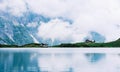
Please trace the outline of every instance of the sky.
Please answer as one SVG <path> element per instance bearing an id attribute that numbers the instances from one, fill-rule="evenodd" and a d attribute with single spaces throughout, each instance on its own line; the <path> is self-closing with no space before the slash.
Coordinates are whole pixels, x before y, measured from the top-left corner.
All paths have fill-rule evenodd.
<path id="1" fill-rule="evenodd" d="M 45 16 L 50 18 L 52 19 L 48 22 L 41 22 L 41 24 L 38 28 L 38 30 L 37 35 L 42 38 L 45 39 L 52 39 L 52 41 L 57 40 L 55 39 L 62 41 L 70 39 L 72 42 L 78 42 L 83 41 L 85 37 L 90 36 L 91 36 L 90 33 L 92 31 L 99 33 L 101 36 L 105 37 L 105 41 L 107 42 L 111 41 L 116 40 L 119 38 L 120 38 L 120 1 L 118 0 L 0 0 L 0 11 L 6 12 L 6 11 L 10 13 L 11 15 L 18 16 L 18 17 L 23 15 L 23 13 L 27 11 L 27 9 L 26 4 L 30 9 L 31 11 L 37 14 Z M 28 26 L 36 26 L 36 23 L 35 25 L 31 24 L 33 25 L 28 24 L 30 25 Z M 69 21 L 63 20 L 64 19 L 66 19 Z M 62 19 L 61 19 L 57 17 L 61 17 Z M 70 21 L 72 22 L 69 22 Z"/>

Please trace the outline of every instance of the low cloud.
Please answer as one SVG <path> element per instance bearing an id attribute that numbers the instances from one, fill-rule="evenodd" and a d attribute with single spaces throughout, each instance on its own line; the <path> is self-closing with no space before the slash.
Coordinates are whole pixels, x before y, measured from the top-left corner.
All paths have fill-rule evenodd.
<path id="1" fill-rule="evenodd" d="M 82 40 L 86 35 L 79 33 L 77 33 L 72 25 L 69 24 L 71 23 L 63 21 L 57 18 L 55 19 L 54 19 L 48 22 L 49 23 L 44 23 L 42 22 L 38 29 L 38 36 L 42 37 L 44 39 L 52 39 L 52 41 L 57 40 L 63 41 L 66 40 L 72 40 L 74 42 L 78 41 L 82 41 Z"/>

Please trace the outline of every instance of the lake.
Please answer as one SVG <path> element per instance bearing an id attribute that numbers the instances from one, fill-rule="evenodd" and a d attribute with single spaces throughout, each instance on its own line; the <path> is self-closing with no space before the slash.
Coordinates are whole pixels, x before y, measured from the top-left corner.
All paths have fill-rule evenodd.
<path id="1" fill-rule="evenodd" d="M 0 51 L 0 72 L 120 72 L 120 49 L 118 48 L 10 48 L 1 48 Z"/>

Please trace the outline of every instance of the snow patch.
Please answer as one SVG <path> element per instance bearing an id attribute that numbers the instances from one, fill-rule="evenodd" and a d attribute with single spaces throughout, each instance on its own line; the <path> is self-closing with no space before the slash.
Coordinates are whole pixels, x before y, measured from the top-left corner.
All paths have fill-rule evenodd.
<path id="1" fill-rule="evenodd" d="M 17 21 L 13 21 L 13 25 L 15 26 L 19 26 L 20 25 Z"/>
<path id="2" fill-rule="evenodd" d="M 37 22 L 31 22 L 33 23 L 29 23 L 28 22 L 27 27 L 37 27 Z"/>
<path id="3" fill-rule="evenodd" d="M 39 43 L 39 42 L 31 33 L 30 35 L 33 39 L 35 43 Z"/>

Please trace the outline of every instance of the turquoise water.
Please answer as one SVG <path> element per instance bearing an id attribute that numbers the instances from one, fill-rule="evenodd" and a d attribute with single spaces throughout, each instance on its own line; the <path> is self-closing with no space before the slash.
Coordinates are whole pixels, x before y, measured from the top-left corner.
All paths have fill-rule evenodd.
<path id="1" fill-rule="evenodd" d="M 115 52 L 119 50 L 116 50 L 102 49 L 95 50 L 97 49 L 76 49 L 78 48 L 73 49 L 69 48 L 71 49 L 9 49 L 5 48 L 7 49 L 0 49 L 0 72 L 120 72 L 120 56 L 119 52 Z"/>

